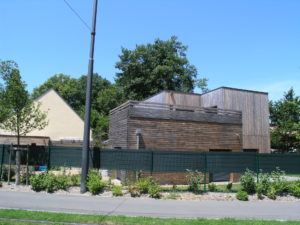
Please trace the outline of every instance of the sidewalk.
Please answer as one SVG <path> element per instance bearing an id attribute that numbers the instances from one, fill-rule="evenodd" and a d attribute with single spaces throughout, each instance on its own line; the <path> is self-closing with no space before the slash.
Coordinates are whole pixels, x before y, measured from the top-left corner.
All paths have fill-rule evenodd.
<path id="1" fill-rule="evenodd" d="M 203 201 L 165 200 L 121 198 L 92 197 L 88 196 L 61 195 L 34 193 L 0 191 L 0 208 L 22 209 L 72 213 L 94 214 L 113 215 L 140 216 L 145 216 L 167 218 L 165 217 L 182 218 L 223 218 L 227 217 L 241 219 L 255 219 L 278 220 L 300 220 L 300 206 L 299 202 L 281 202 L 271 201 L 265 202 L 213 201 Z"/>

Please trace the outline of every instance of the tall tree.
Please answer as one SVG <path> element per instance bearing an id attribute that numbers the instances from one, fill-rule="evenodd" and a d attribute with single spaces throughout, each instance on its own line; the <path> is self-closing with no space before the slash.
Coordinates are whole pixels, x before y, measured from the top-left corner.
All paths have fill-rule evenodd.
<path id="1" fill-rule="evenodd" d="M 116 74 L 116 83 L 123 89 L 125 97 L 128 99 L 138 100 L 142 100 L 163 90 L 172 90 L 188 92 L 192 92 L 197 85 L 205 91 L 206 83 L 207 79 L 201 79 L 197 80 L 197 71 L 196 67 L 190 64 L 186 56 L 187 47 L 177 40 L 177 37 L 173 36 L 170 40 L 164 41 L 157 38 L 153 44 L 149 43 L 145 45 L 137 45 L 133 51 L 122 47 L 122 54 L 119 55 L 120 61 L 116 63 L 115 67 L 121 71 Z"/>
<path id="2" fill-rule="evenodd" d="M 291 150 L 296 150 L 300 151 L 300 97 L 295 95 L 293 88 L 292 88 L 285 93 L 283 99 L 274 102 L 270 100 L 270 114 L 271 136 L 271 144 L 272 148 L 278 149 L 282 152 L 293 151 Z"/>
<path id="3" fill-rule="evenodd" d="M 47 124 L 46 118 L 47 114 L 41 111 L 38 104 L 35 104 L 30 97 L 29 93 L 26 89 L 26 84 L 21 79 L 20 72 L 15 62 L 9 61 L 1 62 L 0 70 L 0 74 L 4 80 L 5 86 L 5 90 L 3 94 L 3 101 L 4 105 L 9 112 L 7 117 L 1 124 L 1 128 L 5 130 L 9 131 L 15 134 L 17 138 L 17 142 L 18 148 L 20 145 L 20 140 L 21 136 L 25 135 L 32 131 L 37 129 L 40 130 L 44 128 Z M 16 150 L 16 184 L 18 185 L 20 182 L 20 171 L 21 157 L 20 150 Z"/>
<path id="4" fill-rule="evenodd" d="M 109 111 L 117 106 L 122 103 L 124 99 L 120 91 L 115 84 L 111 84 L 111 82 L 96 73 L 93 77 L 92 99 L 91 116 L 91 124 L 94 142 L 96 138 L 98 144 L 103 140 L 107 139 L 108 135 L 108 117 Z M 67 102 L 82 118 L 84 117 L 85 97 L 87 76 L 85 74 L 77 79 L 73 78 L 68 75 L 61 74 L 57 74 L 49 78 L 45 83 L 38 87 L 34 89 L 33 93 L 33 97 L 38 97 L 44 92 L 51 88 L 55 89 Z"/>

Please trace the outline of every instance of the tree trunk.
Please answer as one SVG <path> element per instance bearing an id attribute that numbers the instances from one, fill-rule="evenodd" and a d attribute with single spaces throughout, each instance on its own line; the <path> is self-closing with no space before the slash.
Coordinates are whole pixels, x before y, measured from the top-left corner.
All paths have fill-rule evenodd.
<path id="1" fill-rule="evenodd" d="M 16 162 L 15 179 L 15 183 L 16 185 L 20 185 L 20 172 L 21 158 L 20 145 L 20 136 L 19 127 L 17 127 L 17 145 L 16 158 Z"/>

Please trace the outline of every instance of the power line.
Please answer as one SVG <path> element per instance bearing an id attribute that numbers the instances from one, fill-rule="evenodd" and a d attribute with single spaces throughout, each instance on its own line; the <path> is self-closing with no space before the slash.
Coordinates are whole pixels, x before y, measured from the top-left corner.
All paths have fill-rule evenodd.
<path id="1" fill-rule="evenodd" d="M 81 21 L 91 32 L 91 28 L 90 27 L 79 14 L 80 13 L 77 13 L 75 9 L 66 1 L 68 0 L 64 0 L 65 3 L 71 10 Z"/>

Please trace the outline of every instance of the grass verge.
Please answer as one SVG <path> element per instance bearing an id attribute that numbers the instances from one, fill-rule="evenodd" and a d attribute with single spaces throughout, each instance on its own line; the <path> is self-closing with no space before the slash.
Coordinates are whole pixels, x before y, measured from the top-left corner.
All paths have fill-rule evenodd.
<path id="1" fill-rule="evenodd" d="M 53 224 L 63 224 L 64 222 L 71 223 L 99 224 L 106 225 L 300 225 L 300 221 L 274 221 L 252 220 L 246 220 L 224 219 L 217 220 L 205 219 L 168 219 L 145 217 L 135 217 L 117 216 L 95 215 L 71 214 L 59 213 L 43 212 L 20 210 L 4 209 L 0 209 L 0 218 L 4 218 L 11 219 L 9 218 L 20 219 L 35 220 L 50 221 L 55 223 Z M 15 224 L 20 225 L 43 224 L 47 224 L 42 222 L 40 223 L 35 223 L 23 221 L 18 221 L 0 220 L 0 225 L 8 225 Z"/>

